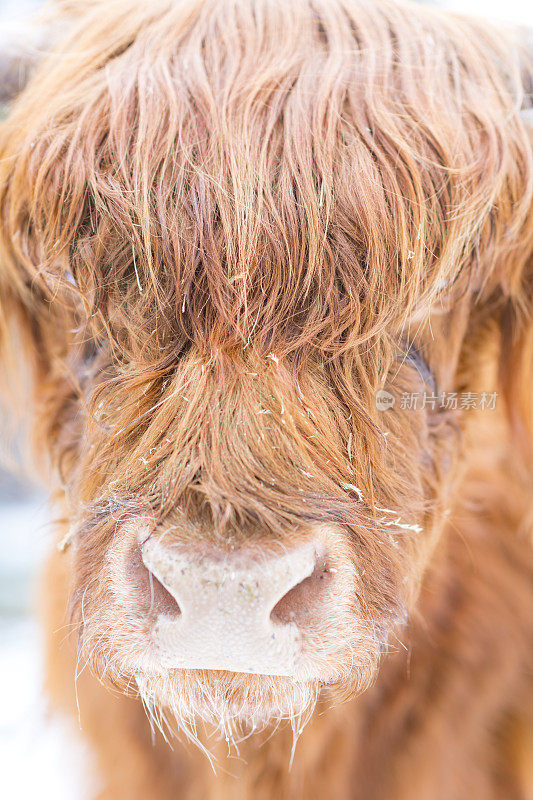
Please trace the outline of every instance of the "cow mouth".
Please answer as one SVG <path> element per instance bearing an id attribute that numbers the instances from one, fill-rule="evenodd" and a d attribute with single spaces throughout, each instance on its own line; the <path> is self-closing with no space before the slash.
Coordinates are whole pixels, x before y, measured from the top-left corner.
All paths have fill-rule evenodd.
<path id="1" fill-rule="evenodd" d="M 135 674 L 135 681 L 139 696 L 151 721 L 168 737 L 182 734 L 203 750 L 208 749 L 210 740 L 224 739 L 230 748 L 238 748 L 239 742 L 262 731 L 269 731 L 281 724 L 291 727 L 295 742 L 309 720 L 318 702 L 326 698 L 329 707 L 364 692 L 372 683 L 377 673 L 379 658 L 377 651 L 367 655 L 364 665 L 351 672 L 337 673 L 336 678 L 329 680 L 314 679 L 300 680 L 285 676 L 204 670 L 173 669 L 165 672 Z"/>

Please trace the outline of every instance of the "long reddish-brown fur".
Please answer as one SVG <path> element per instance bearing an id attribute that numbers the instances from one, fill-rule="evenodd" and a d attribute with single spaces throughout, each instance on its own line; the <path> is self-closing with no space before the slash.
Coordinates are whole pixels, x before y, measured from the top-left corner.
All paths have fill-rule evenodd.
<path id="1" fill-rule="evenodd" d="M 56 706 L 77 714 L 98 758 L 104 800 L 191 798 L 417 800 L 523 800 L 533 797 L 533 588 L 533 401 L 533 148 L 520 112 L 530 103 L 531 59 L 516 35 L 423 7 L 380 0 L 198 0 L 144 2 L 100 0 L 59 7 L 68 30 L 11 107 L 0 129 L 0 340 L 12 407 L 21 406 L 16 384 L 20 347 L 32 369 L 33 401 L 21 400 L 58 510 L 57 537 L 63 547 L 49 561 L 42 602 L 48 637 L 48 688 Z M 131 525 L 142 519 L 155 530 L 224 542 L 294 542 L 316 530 L 330 531 L 358 579 L 347 586 L 361 629 L 327 661 L 332 678 L 297 687 L 279 678 L 177 670 L 142 686 L 134 668 L 148 634 L 122 593 L 116 570 Z M 401 393 L 498 392 L 497 409 L 401 408 Z M 233 741 L 250 734 L 249 724 L 261 729 L 241 743 L 239 760 L 208 734 L 216 724 Z M 139 693 L 156 721 L 180 734 L 171 748 L 151 729 Z M 375 392 L 384 388 L 398 399 L 393 409 L 377 410 Z M 216 756 L 215 776 L 205 755 L 186 743 L 183 731 Z M 141 581 L 138 565 L 128 564 L 127 580 Z M 220 709 L 221 722 L 205 711 L 210 702 Z"/>

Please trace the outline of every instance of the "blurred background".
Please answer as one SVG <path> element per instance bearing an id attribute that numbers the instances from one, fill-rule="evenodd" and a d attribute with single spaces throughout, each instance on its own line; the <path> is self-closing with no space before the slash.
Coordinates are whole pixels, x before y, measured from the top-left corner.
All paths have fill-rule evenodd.
<path id="1" fill-rule="evenodd" d="M 2 693 L 0 704 L 0 774 L 2 778 L 2 795 L 11 800 L 33 800 L 38 797 L 48 800 L 81 800 L 89 796 L 88 761 L 79 733 L 74 724 L 49 713 L 42 692 L 42 649 L 39 629 L 34 614 L 38 600 L 36 589 L 40 565 L 50 544 L 50 528 L 46 497 L 42 489 L 4 467 L 0 457 L 0 685 Z M 533 26 L 533 0 L 444 0 L 432 4 L 491 19 Z M 0 0 L 0 54 L 15 45 L 27 27 L 28 16 L 41 4 L 40 0 Z"/>

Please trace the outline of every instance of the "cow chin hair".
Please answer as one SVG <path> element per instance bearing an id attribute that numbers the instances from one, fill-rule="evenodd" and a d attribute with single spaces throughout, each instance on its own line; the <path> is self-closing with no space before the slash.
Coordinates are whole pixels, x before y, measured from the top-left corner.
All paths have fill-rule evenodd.
<path id="1" fill-rule="evenodd" d="M 152 725 L 158 728 L 165 736 L 182 734 L 204 752 L 214 767 L 215 759 L 210 743 L 222 739 L 227 743 L 228 750 L 238 752 L 240 743 L 255 734 L 273 729 L 285 722 L 290 725 L 293 735 L 293 749 L 302 731 L 313 714 L 322 686 L 319 681 L 300 682 L 277 676 L 211 672 L 206 670 L 180 670 L 161 675 L 137 674 L 136 679 L 139 694 Z"/>
<path id="2" fill-rule="evenodd" d="M 332 682 L 326 683 L 319 680 L 295 680 L 290 677 L 236 673 L 207 670 L 170 670 L 161 674 L 138 673 L 135 677 L 136 688 L 152 725 L 156 727 L 166 736 L 183 734 L 204 752 L 214 766 L 214 756 L 209 745 L 210 741 L 225 740 L 229 752 L 239 752 L 239 744 L 253 735 L 263 732 L 271 732 L 282 724 L 288 724 L 292 730 L 293 741 L 292 754 L 300 735 L 311 718 L 319 699 L 327 698 L 328 705 L 339 703 L 361 693 L 370 686 L 375 676 L 379 660 L 378 647 L 355 669 L 347 669 Z"/>
<path id="3" fill-rule="evenodd" d="M 251 736 L 262 733 L 270 734 L 282 724 L 288 724 L 292 732 L 293 744 L 290 758 L 291 762 L 299 737 L 310 720 L 322 692 L 326 690 L 331 701 L 338 702 L 350 695 L 364 691 L 372 680 L 373 670 L 369 667 L 364 674 L 358 673 L 356 684 L 352 681 L 326 687 L 318 680 L 302 682 L 279 676 L 221 673 L 199 670 L 182 670 L 164 675 L 136 675 L 136 682 L 139 694 L 153 729 L 158 728 L 165 738 L 182 734 L 205 754 L 215 770 L 216 759 L 212 746 L 215 741 L 224 740 L 229 751 L 239 755 L 239 745 Z"/>

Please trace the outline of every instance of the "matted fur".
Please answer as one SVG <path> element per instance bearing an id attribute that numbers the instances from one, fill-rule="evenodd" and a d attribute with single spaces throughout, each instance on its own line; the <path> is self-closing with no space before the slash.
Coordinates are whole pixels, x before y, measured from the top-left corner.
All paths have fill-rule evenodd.
<path id="1" fill-rule="evenodd" d="M 76 672 L 89 735 L 98 746 L 109 798 L 170 797 L 188 785 L 192 796 L 301 797 L 421 798 L 511 797 L 511 783 L 531 791 L 531 774 L 517 762 L 531 724 L 516 716 L 531 633 L 531 593 L 518 575 L 531 564 L 532 356 L 533 161 L 531 140 L 520 116 L 531 64 L 516 38 L 483 24 L 413 5 L 359 0 L 186 0 L 180 2 L 97 1 L 59 6 L 71 29 L 14 103 L 0 130 L 0 268 L 2 348 L 13 386 L 20 341 L 35 371 L 31 429 L 61 513 L 57 536 L 67 552 L 53 558 L 47 596 L 48 627 L 59 628 L 67 597 L 79 655 L 51 650 L 50 685 L 60 703 L 68 673 Z M 325 677 L 295 684 L 283 679 L 209 672 L 155 672 L 150 637 L 153 610 L 145 572 L 126 532 L 142 518 L 153 535 L 285 547 L 319 531 L 335 530 L 348 625 L 316 636 Z M 141 698 L 154 720 L 217 750 L 197 724 L 202 718 L 234 743 L 245 735 L 249 765 L 236 785 L 222 777 L 206 789 L 206 766 L 150 744 Z M 442 409 L 438 402 L 417 411 L 401 408 L 401 392 L 498 391 L 496 412 Z M 413 652 L 449 691 L 440 705 L 420 668 L 406 673 L 397 654 L 408 615 Z M 463 554 L 445 544 L 457 529 L 487 570 L 497 595 L 478 590 Z M 483 617 L 465 630 L 453 593 L 473 592 L 472 619 L 485 601 L 493 622 L 487 639 Z M 264 743 L 258 732 L 285 719 L 301 737 L 292 774 L 288 770 L 292 746 L 282 729 Z M 308 736 L 301 728 L 318 700 L 321 710 L 368 687 L 377 676 L 376 686 L 348 705 L 311 719 Z M 429 730 L 408 749 L 408 719 L 419 716 Z M 111 700 L 86 669 L 135 699 Z M 393 409 L 377 411 L 374 395 L 383 387 L 398 399 Z M 469 654 L 469 641 L 494 664 L 483 686 L 484 663 Z M 473 714 L 458 732 L 449 727 L 453 713 L 459 726 L 463 706 Z M 488 504 L 480 547 L 477 511 Z M 499 611 L 497 597 L 505 596 L 514 614 Z M 502 748 L 485 740 L 491 727 Z M 111 740 L 99 728 L 107 718 Z M 499 659 L 506 642 L 513 653 Z M 515 508 L 502 511 L 512 494 Z M 500 567 L 491 562 L 500 547 Z"/>

